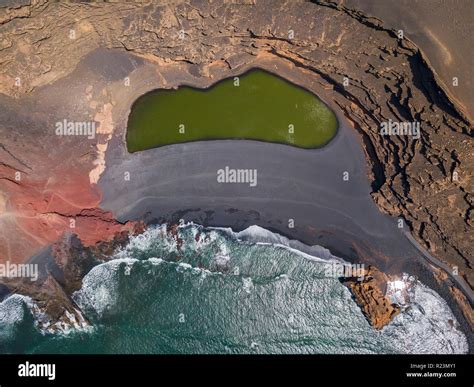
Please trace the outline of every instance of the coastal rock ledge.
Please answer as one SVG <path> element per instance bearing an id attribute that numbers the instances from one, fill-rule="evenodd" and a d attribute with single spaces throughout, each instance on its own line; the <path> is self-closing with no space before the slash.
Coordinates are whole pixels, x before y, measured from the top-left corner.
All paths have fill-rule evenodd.
<path id="1" fill-rule="evenodd" d="M 401 307 L 393 302 L 386 294 L 387 283 L 389 282 L 388 276 L 373 266 L 369 266 L 363 273 L 362 279 L 359 277 L 349 277 L 340 281 L 349 288 L 357 303 L 370 323 L 374 328 L 379 330 L 392 321 L 393 318 L 401 312 Z"/>

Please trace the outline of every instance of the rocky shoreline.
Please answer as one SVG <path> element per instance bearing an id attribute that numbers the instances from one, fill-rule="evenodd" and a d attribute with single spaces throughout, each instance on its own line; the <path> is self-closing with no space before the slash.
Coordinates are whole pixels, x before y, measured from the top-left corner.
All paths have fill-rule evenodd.
<path id="1" fill-rule="evenodd" d="M 106 156 L 114 139 L 123 141 L 128 110 L 134 98 L 153 88 L 190 84 L 201 87 L 254 66 L 270 69 L 287 78 L 308 82 L 329 105 L 342 111 L 359 135 L 366 156 L 373 199 L 381 211 L 405 220 L 417 242 L 431 254 L 451 267 L 456 266 L 462 278 L 473 288 L 472 255 L 472 124 L 441 85 L 421 50 L 406 38 L 398 39 L 394 31 L 384 29 L 382 24 L 344 7 L 324 2 L 307 3 L 265 2 L 222 5 L 200 1 L 170 5 L 154 3 L 101 4 L 97 6 L 34 1 L 21 6 L 0 9 L 0 30 L 4 38 L 0 43 L 0 99 L 5 109 L 1 112 L 0 177 L 0 219 L 3 232 L 0 248 L 7 260 L 25 262 L 41 248 L 57 241 L 70 229 L 70 220 L 75 219 L 74 233 L 87 250 L 99 244 L 107 251 L 115 237 L 133 231 L 134 223 L 119 223 L 113 215 L 100 209 L 103 194 L 97 185 L 107 167 Z M 78 119 L 91 118 L 101 124 L 97 139 L 88 142 L 75 138 L 61 139 L 52 135 L 53 122 L 71 113 Z M 380 136 L 379 125 L 390 120 L 423 122 L 421 137 Z M 76 288 L 83 272 L 70 269 L 66 260 L 62 264 L 68 274 L 68 293 Z M 472 305 L 454 286 L 452 292 L 468 320 Z M 102 58 L 101 49 L 117 53 L 113 71 Z M 28 290 L 16 284 L 15 291 L 34 294 L 38 289 Z M 47 294 L 58 294 L 52 280 Z M 129 77 L 133 93 L 122 82 Z M 29 128 L 20 137 L 19 128 Z M 131 61 L 121 60 L 126 55 Z"/>
<path id="2" fill-rule="evenodd" d="M 357 303 L 361 308 L 364 314 L 368 320 L 375 329 L 381 329 L 386 325 L 397 315 L 401 312 L 401 307 L 388 298 L 386 289 L 389 278 L 375 267 L 370 266 L 363 272 L 363 279 L 353 277 L 342 280 L 343 284 L 347 286 L 351 291 Z"/>
<path id="3" fill-rule="evenodd" d="M 147 227 L 143 224 L 138 224 L 133 231 L 120 233 L 111 241 L 102 243 L 92 247 L 85 247 L 75 234 L 67 233 L 52 246 L 51 255 L 52 262 L 41 262 L 47 269 L 47 275 L 33 283 L 27 278 L 19 278 L 3 280 L 2 284 L 7 288 L 8 292 L 28 296 L 33 302 L 31 307 L 39 330 L 43 332 L 52 333 L 65 332 L 74 328 L 78 329 L 88 327 L 90 323 L 73 300 L 73 293 L 81 289 L 83 279 L 92 268 L 102 263 L 109 261 L 113 253 L 127 244 L 130 237 L 143 233 Z M 340 277 L 340 281 L 348 287 L 369 322 L 374 328 L 379 330 L 391 322 L 394 317 L 401 312 L 402 307 L 389 297 L 387 288 L 390 278 L 375 267 L 370 266 L 357 277 Z M 178 261 L 183 242 L 179 235 L 178 224 L 168 224 L 166 231 L 169 237 L 175 241 Z M 196 237 L 197 242 L 200 237 L 198 233 Z"/>
<path id="4" fill-rule="evenodd" d="M 40 331 L 51 333 L 63 331 L 74 328 L 88 326 L 89 323 L 79 307 L 75 303 L 72 298 L 73 293 L 81 288 L 83 279 L 91 269 L 97 265 L 108 261 L 113 253 L 119 248 L 125 246 L 131 236 L 143 233 L 146 228 L 143 223 L 136 223 L 131 231 L 123 231 L 116 234 L 112 240 L 98 243 L 93 246 L 86 247 L 74 233 L 65 233 L 57 242 L 52 245 L 51 253 L 44 256 L 41 261 L 36 263 L 46 270 L 46 275 L 33 283 L 29 278 L 14 278 L 2 279 L 2 285 L 6 287 L 8 294 L 15 293 L 30 297 L 33 302 L 32 312 L 36 317 L 36 322 Z"/>

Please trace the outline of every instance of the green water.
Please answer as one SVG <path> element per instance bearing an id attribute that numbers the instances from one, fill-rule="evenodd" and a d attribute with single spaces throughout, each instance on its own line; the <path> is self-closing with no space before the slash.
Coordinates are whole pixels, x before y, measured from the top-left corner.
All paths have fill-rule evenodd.
<path id="1" fill-rule="evenodd" d="M 316 148 L 324 145 L 333 138 L 337 130 L 337 120 L 335 114 L 320 100 L 313 94 L 304 89 L 262 70 L 253 70 L 239 77 L 239 85 L 236 86 L 234 77 L 218 83 L 209 89 L 197 89 L 184 86 L 176 90 L 157 90 L 140 97 L 133 106 L 128 120 L 127 141 L 128 151 L 133 152 L 171 144 L 203 140 L 230 139 L 250 139 L 291 145 L 303 148 Z"/>

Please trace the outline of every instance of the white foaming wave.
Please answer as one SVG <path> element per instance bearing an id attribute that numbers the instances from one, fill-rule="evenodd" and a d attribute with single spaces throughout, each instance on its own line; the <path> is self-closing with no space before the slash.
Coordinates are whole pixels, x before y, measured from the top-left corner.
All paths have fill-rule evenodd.
<path id="1" fill-rule="evenodd" d="M 79 305 L 81 309 L 86 310 L 90 309 L 94 310 L 99 317 L 103 316 L 106 312 L 112 309 L 117 302 L 119 294 L 119 283 L 116 277 L 121 264 L 125 262 L 125 270 L 139 260 L 128 258 L 118 258 L 96 266 L 84 277 L 81 289 L 77 291 L 73 294 L 74 301 Z"/>
<path id="2" fill-rule="evenodd" d="M 259 245 L 270 245 L 283 248 L 307 259 L 318 262 L 336 261 L 342 263 L 346 263 L 344 260 L 331 254 L 329 250 L 319 245 L 308 246 L 296 240 L 292 240 L 286 237 L 266 229 L 257 225 L 252 225 L 247 228 L 239 232 L 235 232 L 231 227 L 207 227 L 208 232 L 205 238 L 201 238 L 197 244 L 198 248 L 207 245 L 215 241 L 220 237 L 218 231 L 222 231 L 238 240 Z M 156 226 L 150 226 L 144 233 L 131 237 L 128 244 L 124 247 L 120 249 L 114 254 L 114 258 L 123 259 L 130 257 L 133 251 L 143 251 L 149 248 L 158 238 L 163 243 L 162 247 L 168 249 L 168 253 L 176 251 L 176 244 L 174 239 L 167 235 L 167 225 L 163 224 Z M 203 227 L 192 222 L 188 222 L 179 226 L 179 228 L 192 227 L 193 239 Z M 228 245 L 223 240 L 219 245 L 220 253 L 224 255 L 229 255 Z"/>
<path id="3" fill-rule="evenodd" d="M 242 280 L 242 288 L 246 293 L 250 294 L 254 285 L 251 277 L 243 277 Z"/>
<path id="4" fill-rule="evenodd" d="M 160 241 L 160 248 L 169 253 L 177 252 L 178 249 L 176 239 L 167 232 L 167 224 L 165 224 L 149 226 L 142 234 L 131 236 L 126 246 L 118 249 L 113 256 L 114 259 L 126 259 L 133 255 L 134 251 L 144 251 L 148 249 L 158 240 Z M 210 244 L 216 240 L 219 236 L 217 232 L 211 228 L 209 228 L 210 232 L 206 236 L 206 238 L 201 238 L 199 242 L 195 242 L 197 247 L 202 247 Z M 190 226 L 193 227 L 192 231 L 193 241 L 199 231 L 204 226 L 197 225 L 192 222 L 189 222 L 178 226 L 179 229 L 185 228 Z M 227 247 L 224 242 L 220 246 L 225 253 Z M 187 245 L 186 244 L 180 248 L 186 249 Z"/>
<path id="5" fill-rule="evenodd" d="M 467 353 L 469 349 L 467 339 L 465 335 L 459 328 L 459 324 L 445 300 L 433 290 L 418 281 L 416 287 L 412 306 L 394 318 L 392 322 L 382 329 L 381 334 L 388 337 L 390 341 L 394 344 L 395 349 L 403 353 L 408 353 L 421 354 L 425 353 L 432 354 L 454 354 Z"/>
<path id="6" fill-rule="evenodd" d="M 53 323 L 49 315 L 42 309 L 38 305 L 31 297 L 15 294 L 5 299 L 0 305 L 0 339 L 13 338 L 15 326 L 23 321 L 25 317 L 25 305 L 33 318 L 35 328 L 42 334 L 55 334 L 68 335 L 78 331 L 90 331 L 94 329 L 84 318 L 79 310 L 75 309 L 76 315 L 66 311 L 61 319 Z"/>
<path id="7" fill-rule="evenodd" d="M 206 269 L 195 267 L 187 263 L 181 262 L 169 262 L 160 258 L 152 257 L 145 260 L 140 260 L 133 258 L 116 258 L 96 266 L 84 277 L 81 289 L 75 292 L 72 297 L 79 307 L 84 310 L 93 310 L 99 318 L 109 311 L 113 310 L 118 301 L 119 293 L 119 283 L 117 275 L 119 272 L 121 264 L 124 264 L 124 274 L 129 274 L 132 267 L 137 263 L 144 264 L 149 263 L 155 266 L 163 264 L 176 266 L 176 272 L 190 271 L 190 272 L 201 275 L 204 279 L 209 275 L 222 275 L 222 273 L 216 272 L 212 272 Z"/>
<path id="8" fill-rule="evenodd" d="M 280 234 L 274 233 L 264 228 L 257 225 L 252 225 L 247 228 L 239 232 L 233 232 L 239 239 L 244 240 L 255 242 L 264 242 L 277 244 L 284 245 L 288 243 L 288 239 Z M 231 231 L 231 229 L 227 229 Z"/>
<path id="9" fill-rule="evenodd" d="M 186 270 L 187 269 L 191 269 L 194 267 L 188 263 L 185 263 L 181 262 L 177 264 L 176 269 L 177 272 L 182 272 Z"/>
<path id="10" fill-rule="evenodd" d="M 118 249 L 114 254 L 114 259 L 128 259 L 134 250 L 143 251 L 149 249 L 153 242 L 159 239 L 163 241 L 163 247 L 167 246 L 169 251 L 173 251 L 176 249 L 175 246 L 174 241 L 167 239 L 167 228 L 166 223 L 158 226 L 151 226 L 146 229 L 142 234 L 135 235 L 130 237 L 128 242 L 126 246 Z"/>
<path id="11" fill-rule="evenodd" d="M 25 310 L 24 306 L 29 304 L 27 303 L 32 300 L 28 297 L 17 294 L 9 296 L 4 300 L 0 303 L 0 341 L 6 341 L 11 338 L 14 334 L 16 325 L 20 323 L 24 320 L 25 316 Z"/>
<path id="12" fill-rule="evenodd" d="M 215 228 L 223 231 L 230 235 L 235 237 L 239 240 L 257 244 L 260 245 L 270 245 L 283 248 L 307 259 L 318 262 L 322 262 L 335 261 L 345 263 L 342 259 L 331 254 L 329 250 L 321 246 L 317 245 L 309 246 L 304 244 L 299 241 L 290 239 L 277 233 L 271 231 L 257 225 L 252 225 L 247 228 L 239 232 L 235 232 L 230 228 Z"/>
<path id="13" fill-rule="evenodd" d="M 156 265 L 156 266 L 161 264 L 167 261 L 165 261 L 161 258 L 152 257 L 147 260 L 147 261 L 151 263 L 152 265 Z"/>
<path id="14" fill-rule="evenodd" d="M 174 262 L 170 262 L 163 260 L 163 262 L 169 265 L 177 266 L 176 267 L 176 271 L 182 273 L 184 272 L 189 271 L 194 274 L 198 274 L 202 276 L 204 278 L 203 279 L 209 275 L 216 276 L 223 275 L 223 273 L 217 271 L 215 272 L 209 270 L 205 268 L 197 267 L 187 263 L 181 262 L 178 263 Z"/>

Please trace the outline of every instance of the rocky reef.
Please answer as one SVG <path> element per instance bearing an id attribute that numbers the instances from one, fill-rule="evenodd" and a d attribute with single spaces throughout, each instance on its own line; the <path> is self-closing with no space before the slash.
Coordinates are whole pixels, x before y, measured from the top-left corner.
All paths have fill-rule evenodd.
<path id="1" fill-rule="evenodd" d="M 350 289 L 357 303 L 361 308 L 368 321 L 376 329 L 381 329 L 391 321 L 394 317 L 400 313 L 401 307 L 387 296 L 387 287 L 389 280 L 388 276 L 373 266 L 369 266 L 364 272 L 360 279 L 352 277 L 346 279 L 342 279 L 342 283 Z"/>
<path id="2" fill-rule="evenodd" d="M 76 305 L 72 298 L 73 293 L 81 288 L 83 278 L 94 266 L 107 261 L 115 250 L 128 242 L 129 237 L 144 232 L 145 226 L 141 223 L 136 223 L 132 230 L 116 233 L 112 240 L 99 242 L 93 246 L 86 247 L 74 233 L 67 232 L 57 241 L 52 245 L 51 256 L 45 256 L 47 261 L 39 263 L 46 268 L 46 273 L 33 283 L 29 278 L 10 278 L 2 279 L 3 284 L 9 292 L 28 296 L 32 302 L 31 309 L 39 330 L 45 332 L 67 331 L 73 327 L 80 328 L 88 327 L 89 323 L 82 313 L 81 309 Z"/>
<path id="3" fill-rule="evenodd" d="M 373 199 L 381 211 L 404 220 L 417 242 L 438 259 L 458 269 L 460 275 L 473 287 L 472 179 L 473 173 L 472 124 L 442 86 L 422 50 L 406 38 L 400 39 L 394 31 L 384 28 L 383 23 L 331 2 L 239 1 L 227 3 L 206 1 L 123 3 L 57 3 L 37 0 L 0 8 L 0 98 L 3 108 L 0 114 L 0 259 L 24 262 L 41 248 L 57 241 L 68 231 L 73 232 L 85 248 L 108 245 L 118 236 L 133 232 L 135 224 L 118 222 L 112 214 L 100 209 L 101 193 L 97 183 L 106 168 L 105 155 L 113 139 L 123 139 L 125 126 L 119 124 L 125 112 L 118 110 L 124 98 L 123 77 L 115 74 L 121 63 L 112 69 L 98 59 L 90 65 L 91 57 L 98 48 L 132 56 L 137 66 L 128 69 L 128 79 L 137 89 L 146 91 L 147 78 L 136 69 L 146 63 L 158 78 L 165 69 L 179 73 L 182 81 L 217 80 L 248 66 L 285 64 L 311 79 L 344 114 L 360 136 L 366 157 Z M 372 268 L 365 283 L 348 283 L 375 328 L 381 327 L 398 311 L 373 287 L 383 276 Z M 99 123 L 99 130 L 93 143 L 50 135 L 56 118 L 52 111 L 82 120 L 86 117 Z M 390 121 L 421 122 L 421 136 L 380 136 L 380 125 Z M 57 257 L 68 279 L 67 293 L 75 288 L 83 272 Z M 67 79 L 78 68 L 83 79 Z M 89 258 L 75 257 L 81 262 Z M 14 289 L 27 292 L 18 285 Z"/>

